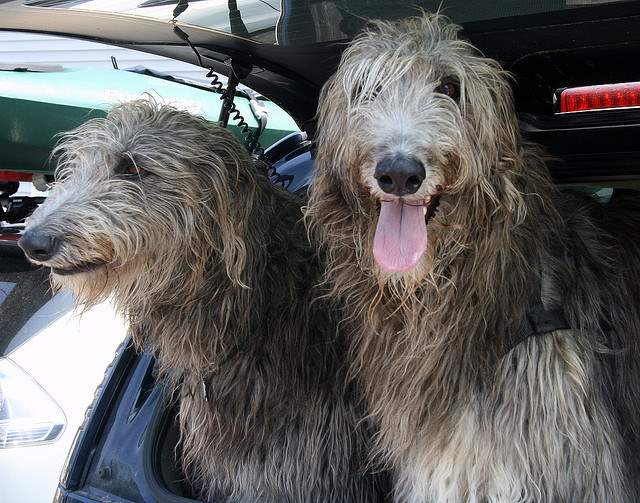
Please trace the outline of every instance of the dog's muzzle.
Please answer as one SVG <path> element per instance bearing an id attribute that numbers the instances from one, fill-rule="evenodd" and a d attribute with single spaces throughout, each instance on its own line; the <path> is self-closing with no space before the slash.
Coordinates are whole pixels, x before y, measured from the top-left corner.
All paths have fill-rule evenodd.
<path id="1" fill-rule="evenodd" d="M 384 158 L 378 162 L 375 169 L 374 176 L 380 188 L 386 193 L 401 197 L 412 194 L 418 191 L 426 176 L 424 165 L 418 160 L 412 157 L 408 157 L 397 155 Z"/>
<path id="2" fill-rule="evenodd" d="M 18 246 L 22 249 L 28 258 L 36 262 L 46 262 L 52 259 L 58 252 L 60 248 L 60 241 L 56 236 L 41 229 L 36 228 L 27 231 L 22 235 L 18 242 Z"/>

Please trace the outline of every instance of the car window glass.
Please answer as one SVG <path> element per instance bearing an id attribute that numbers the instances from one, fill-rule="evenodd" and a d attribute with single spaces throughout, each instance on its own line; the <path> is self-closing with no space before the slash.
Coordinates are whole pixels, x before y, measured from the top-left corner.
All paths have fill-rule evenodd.
<path id="1" fill-rule="evenodd" d="M 395 19 L 416 13 L 418 8 L 428 11 L 440 11 L 456 22 L 461 23 L 566 10 L 597 5 L 619 3 L 626 0 L 546 0 L 534 2 L 527 0 L 504 0 L 471 2 L 467 0 L 319 0 L 311 2 L 307 0 L 191 0 L 186 6 L 182 4 L 178 16 L 180 22 L 227 33 L 265 43 L 282 45 L 334 41 L 351 37 L 362 28 L 367 19 Z M 116 3 L 104 0 L 26 0 L 26 5 L 42 7 L 117 13 L 169 21 L 173 18 L 179 0 L 124 0 Z"/>

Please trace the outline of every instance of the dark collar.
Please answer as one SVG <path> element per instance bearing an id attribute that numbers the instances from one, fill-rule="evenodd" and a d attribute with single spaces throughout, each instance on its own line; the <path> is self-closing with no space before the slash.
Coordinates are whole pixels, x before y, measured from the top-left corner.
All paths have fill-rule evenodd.
<path id="1" fill-rule="evenodd" d="M 558 307 L 546 308 L 541 301 L 529 307 L 519 328 L 515 334 L 507 340 L 505 351 L 505 355 L 521 343 L 526 341 L 530 337 L 542 336 L 557 330 L 562 330 L 571 328 L 565 317 L 562 309 Z"/>

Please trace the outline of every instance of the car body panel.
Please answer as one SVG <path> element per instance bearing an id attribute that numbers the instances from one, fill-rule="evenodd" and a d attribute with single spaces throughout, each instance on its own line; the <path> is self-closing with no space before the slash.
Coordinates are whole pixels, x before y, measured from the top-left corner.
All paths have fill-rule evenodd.
<path id="1" fill-rule="evenodd" d="M 52 443 L 38 445 L 0 449 L 0 486 L 2 490 L 0 501 L 30 503 L 38 503 L 52 500 L 57 486 L 58 478 L 77 432 L 84 419 L 86 409 L 93 400 L 95 390 L 103 378 L 104 370 L 113 359 L 116 349 L 126 337 L 127 325 L 114 311 L 110 303 L 102 303 L 81 314 L 73 311 L 73 297 L 68 293 L 60 292 L 34 314 L 13 339 L 10 345 L 7 357 L 32 377 L 62 409 L 66 418 L 66 426 L 60 437 Z"/>
<path id="2" fill-rule="evenodd" d="M 160 455 L 158 441 L 159 432 L 167 420 L 167 405 L 170 400 L 170 392 L 160 383 L 156 383 L 152 370 L 154 362 L 150 355 L 137 353 L 129 339 L 119 350 L 112 366 L 108 369 L 86 422 L 80 430 L 58 488 L 57 502 L 93 501 L 186 503 L 194 500 L 171 493 L 161 481 L 154 462 Z M 175 447 L 175 441 L 169 448 L 172 454 Z"/>

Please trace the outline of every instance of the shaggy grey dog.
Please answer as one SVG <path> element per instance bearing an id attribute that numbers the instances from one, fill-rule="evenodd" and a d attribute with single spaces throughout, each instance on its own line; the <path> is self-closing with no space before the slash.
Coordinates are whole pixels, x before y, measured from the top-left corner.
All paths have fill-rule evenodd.
<path id="1" fill-rule="evenodd" d="M 353 343 L 354 369 L 379 428 L 378 449 L 396 473 L 395 500 L 410 502 L 638 502 L 637 481 L 639 370 L 638 248 L 624 242 L 640 228 L 636 203 L 634 220 L 619 218 L 615 203 L 607 210 L 593 200 L 561 194 L 552 184 L 539 149 L 522 140 L 507 77 L 496 62 L 483 57 L 471 45 L 457 38 L 458 27 L 439 16 L 427 15 L 394 23 L 376 22 L 346 49 L 337 72 L 323 88 L 319 108 L 317 172 L 306 217 L 327 255 L 326 280 L 334 297 L 342 301 Z"/>
<path id="2" fill-rule="evenodd" d="M 183 470 L 199 497 L 215 502 L 377 502 L 381 477 L 368 470 L 367 433 L 348 386 L 343 361 L 344 346 L 322 302 L 312 302 L 317 265 L 301 221 L 300 200 L 275 186 L 254 165 L 240 142 L 228 131 L 189 114 L 148 101 L 136 101 L 114 108 L 105 119 L 92 120 L 67 135 L 59 148 L 58 183 L 45 203 L 32 215 L 20 243 L 32 260 L 51 268 L 54 286 L 71 288 L 85 307 L 112 296 L 119 310 L 129 316 L 134 343 L 156 353 L 161 375 L 179 398 L 179 421 Z"/>

